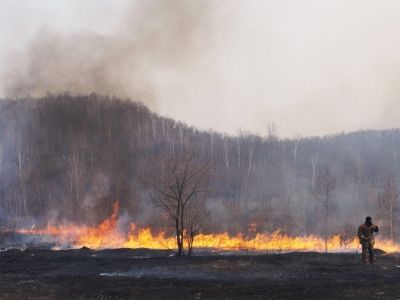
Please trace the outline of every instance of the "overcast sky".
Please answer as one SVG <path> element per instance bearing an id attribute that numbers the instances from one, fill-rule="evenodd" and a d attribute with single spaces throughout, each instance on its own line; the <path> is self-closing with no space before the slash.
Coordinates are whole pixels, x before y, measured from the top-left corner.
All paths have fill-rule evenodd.
<path id="1" fill-rule="evenodd" d="M 280 136 L 303 135 L 320 135 L 362 129 L 378 129 L 400 127 L 400 1 L 346 0 L 341 1 L 301 0 L 294 1 L 240 0 L 168 0 L 0 0 L 0 95 L 16 97 L 66 91 L 74 93 L 96 92 L 113 94 L 142 101 L 158 112 L 201 128 L 236 133 L 241 130 L 264 134 L 270 121 L 278 125 Z"/>

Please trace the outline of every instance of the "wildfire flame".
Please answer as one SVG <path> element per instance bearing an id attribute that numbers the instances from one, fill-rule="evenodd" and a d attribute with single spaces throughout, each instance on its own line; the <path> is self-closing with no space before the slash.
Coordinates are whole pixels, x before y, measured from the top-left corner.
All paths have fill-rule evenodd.
<path id="1" fill-rule="evenodd" d="M 139 228 L 132 222 L 129 232 L 124 234 L 118 230 L 117 226 L 119 210 L 119 202 L 113 204 L 113 211 L 110 217 L 96 227 L 84 226 L 78 226 L 73 224 L 63 225 L 49 225 L 43 229 L 21 229 L 19 233 L 47 236 L 52 237 L 62 245 L 66 245 L 72 248 L 86 247 L 94 249 L 115 248 L 138 248 L 161 249 L 176 249 L 176 239 L 172 236 L 168 236 L 163 232 L 156 234 L 152 232 L 150 228 Z M 247 238 L 243 235 L 239 234 L 232 236 L 227 233 L 215 234 L 201 234 L 197 235 L 194 241 L 193 247 L 198 248 L 218 250 L 228 250 L 233 251 L 237 250 L 258 251 L 325 251 L 325 242 L 323 238 L 313 235 L 297 237 L 288 236 L 278 231 L 271 233 L 257 233 L 254 238 Z M 357 236 L 351 241 L 344 242 L 339 234 L 330 237 L 327 241 L 327 245 L 328 251 L 355 251 L 360 248 Z M 394 243 L 390 241 L 377 239 L 377 247 L 388 253 L 400 252 L 400 245 Z"/>

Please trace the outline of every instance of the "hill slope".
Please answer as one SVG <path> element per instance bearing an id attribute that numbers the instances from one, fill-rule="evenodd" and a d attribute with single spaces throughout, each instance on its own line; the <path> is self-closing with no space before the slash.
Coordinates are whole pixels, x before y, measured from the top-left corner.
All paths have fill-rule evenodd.
<path id="1" fill-rule="evenodd" d="M 117 200 L 121 203 L 121 211 L 140 225 L 167 228 L 165 221 L 160 222 L 160 211 L 149 202 L 143 183 L 143 178 L 147 167 L 156 155 L 170 155 L 186 147 L 194 148 L 202 160 L 211 161 L 213 177 L 212 191 L 207 202 L 211 217 L 205 230 L 216 232 L 224 231 L 248 233 L 250 223 L 258 231 L 271 231 L 280 229 L 290 234 L 319 233 L 323 231 L 323 206 L 312 196 L 318 174 L 328 169 L 330 174 L 336 177 L 336 186 L 333 192 L 334 206 L 328 220 L 330 233 L 338 232 L 361 222 L 366 214 L 371 214 L 385 227 L 385 220 L 381 218 L 377 196 L 388 178 L 399 179 L 400 130 L 367 131 L 321 137 L 291 139 L 280 139 L 275 136 L 263 137 L 246 134 L 234 137 L 212 132 L 204 132 L 151 112 L 140 103 L 96 95 L 74 97 L 69 95 L 49 96 L 43 98 L 0 101 L 0 225 L 6 227 L 32 224 L 33 218 L 37 225 L 66 220 L 82 223 L 93 224 L 110 214 L 113 202 Z"/>

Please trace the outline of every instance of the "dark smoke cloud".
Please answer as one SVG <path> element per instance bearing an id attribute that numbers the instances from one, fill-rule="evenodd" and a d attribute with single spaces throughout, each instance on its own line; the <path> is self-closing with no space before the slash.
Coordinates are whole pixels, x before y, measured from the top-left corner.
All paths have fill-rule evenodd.
<path id="1" fill-rule="evenodd" d="M 22 97 L 28 95 L 38 96 L 48 92 L 57 93 L 69 92 L 73 94 L 91 93 L 110 94 L 138 99 L 148 104 L 154 104 L 154 85 L 165 76 L 173 76 L 189 67 L 208 46 L 206 40 L 206 30 L 209 18 L 209 4 L 204 1 L 191 1 L 179 0 L 167 1 L 159 0 L 151 1 L 142 0 L 134 2 L 126 13 L 119 29 L 114 35 L 101 35 L 89 32 L 83 32 L 76 34 L 64 34 L 44 28 L 35 35 L 24 57 L 19 57 L 7 74 L 3 89 L 8 97 Z"/>

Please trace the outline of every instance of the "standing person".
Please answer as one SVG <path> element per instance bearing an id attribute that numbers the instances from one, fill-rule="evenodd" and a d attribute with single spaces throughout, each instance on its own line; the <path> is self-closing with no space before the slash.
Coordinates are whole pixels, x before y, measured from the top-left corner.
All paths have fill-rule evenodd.
<path id="1" fill-rule="evenodd" d="M 374 261 L 374 249 L 375 239 L 374 235 L 379 232 L 379 230 L 378 226 L 374 225 L 372 222 L 372 218 L 368 215 L 365 220 L 365 223 L 359 226 L 358 232 L 357 234 L 359 238 L 360 242 L 362 246 L 362 261 L 365 265 L 368 262 L 367 257 L 367 253 L 368 251 L 368 255 L 369 261 L 372 265 Z"/>

